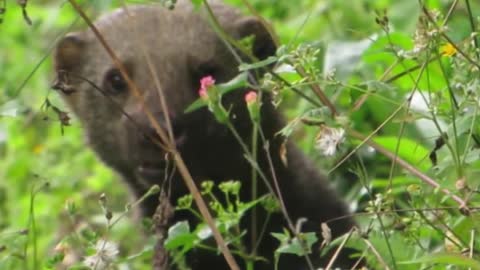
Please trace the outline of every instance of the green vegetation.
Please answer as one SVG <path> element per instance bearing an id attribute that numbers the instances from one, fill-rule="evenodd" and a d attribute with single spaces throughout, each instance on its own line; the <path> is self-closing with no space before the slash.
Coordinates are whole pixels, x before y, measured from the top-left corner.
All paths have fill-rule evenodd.
<path id="1" fill-rule="evenodd" d="M 249 0 L 253 8 L 274 25 L 281 44 L 275 59 L 283 69 L 276 70 L 284 81 L 268 75 L 262 83 L 265 89 L 273 92 L 280 107 L 286 112 L 289 122 L 283 131 L 285 135 L 292 136 L 306 153 L 330 174 L 333 183 L 355 211 L 361 229 L 343 243 L 344 238 L 335 240 L 326 248 L 349 247 L 357 249 L 373 269 L 447 269 L 480 269 L 480 220 L 477 212 L 480 201 L 478 194 L 480 159 L 480 124 L 477 116 L 480 103 L 480 5 L 477 1 L 343 0 L 317 1 Z M 140 234 L 151 227 L 149 221 L 139 222 L 129 217 L 134 215 L 129 209 L 133 202 L 126 189 L 112 172 L 97 160 L 84 143 L 78 120 L 71 119 L 66 127 L 65 106 L 50 86 L 54 78 L 50 54 L 56 40 L 69 30 L 85 27 L 67 1 L 30 1 L 25 9 L 32 24 L 22 14 L 22 8 L 12 1 L 8 1 L 6 11 L 0 14 L 0 68 L 0 250 L 0 269 L 53 269 L 63 262 L 75 265 L 71 269 L 87 269 L 85 256 L 97 254 L 99 249 L 112 258 L 113 269 L 150 269 L 155 238 Z M 275 205 L 271 198 L 263 197 L 253 202 L 238 202 L 234 196 L 240 187 L 233 181 L 213 188 L 208 183 L 203 185 L 204 195 L 209 196 L 208 189 L 220 188 L 226 196 L 227 205 L 217 204 L 216 212 L 222 232 L 233 239 L 240 234 L 229 234 L 229 228 L 235 227 L 242 214 L 255 204 Z M 201 228 L 191 228 L 179 222 L 169 237 L 166 248 L 179 251 L 175 258 L 180 262 L 183 254 L 193 246 Z M 271 232 L 279 241 L 278 256 L 285 252 L 303 255 L 306 251 L 285 232 Z M 121 1 L 82 1 L 85 10 L 93 17 L 122 2 Z M 328 135 L 342 136 L 346 137 L 332 146 L 321 141 Z M 191 198 L 185 197 L 178 208 L 191 212 Z M 232 251 L 248 259 L 239 243 L 233 241 Z M 243 0 L 228 0 L 234 5 L 249 13 Z M 307 244 L 317 240 L 309 234 L 304 234 Z M 265 62 L 242 68 L 257 68 Z"/>

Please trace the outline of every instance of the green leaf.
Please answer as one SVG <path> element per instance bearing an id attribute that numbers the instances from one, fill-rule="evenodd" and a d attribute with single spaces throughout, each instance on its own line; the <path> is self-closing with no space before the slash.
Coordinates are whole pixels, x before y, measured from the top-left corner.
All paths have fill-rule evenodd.
<path id="1" fill-rule="evenodd" d="M 265 195 L 253 201 L 242 203 L 237 204 L 237 211 L 240 217 L 243 217 L 244 214 L 253 207 L 262 202 L 266 199 L 268 195 Z"/>
<path id="2" fill-rule="evenodd" d="M 272 236 L 281 242 L 281 244 L 287 243 L 289 241 L 290 237 L 289 232 L 285 230 L 283 234 L 281 233 L 271 233 Z"/>
<path id="3" fill-rule="evenodd" d="M 277 57 L 271 56 L 264 60 L 256 62 L 251 64 L 243 63 L 239 65 L 239 70 L 242 72 L 254 69 L 257 69 L 271 64 L 276 62 L 277 61 Z"/>
<path id="4" fill-rule="evenodd" d="M 12 100 L 0 105 L 0 117 L 14 117 L 18 116 L 19 112 L 20 109 L 21 111 L 21 107 L 16 100 Z"/>
<path id="5" fill-rule="evenodd" d="M 199 109 L 208 105 L 208 103 L 204 100 L 200 98 L 199 98 L 191 104 L 185 109 L 184 113 L 189 113 Z"/>
<path id="6" fill-rule="evenodd" d="M 210 238 L 212 235 L 212 231 L 208 225 L 204 223 L 200 223 L 202 224 L 199 224 L 195 231 L 196 233 L 196 235 L 199 239 L 204 240 Z"/>
<path id="7" fill-rule="evenodd" d="M 242 72 L 231 80 L 225 83 L 216 85 L 216 86 L 218 90 L 221 95 L 225 94 L 233 90 L 246 87 L 248 86 L 248 73 L 246 72 Z"/>
<path id="8" fill-rule="evenodd" d="M 317 235 L 313 232 L 306 233 L 300 233 L 299 236 L 303 239 L 300 242 L 299 238 L 295 237 L 290 240 L 289 239 L 290 236 L 286 233 L 284 234 L 276 233 L 272 233 L 272 237 L 273 236 L 278 239 L 281 243 L 280 247 L 276 249 L 275 253 L 286 254 L 294 254 L 298 256 L 303 256 L 311 252 L 311 248 L 314 243 L 318 241 Z M 303 244 L 302 246 L 302 242 L 307 246 L 305 248 Z"/>
<path id="9" fill-rule="evenodd" d="M 428 255 L 424 257 L 417 259 L 409 261 L 402 261 L 397 263 L 402 264 L 410 264 L 427 263 L 444 264 L 458 266 L 468 267 L 476 270 L 480 270 L 480 262 L 476 260 L 463 256 L 459 254 L 450 254 L 444 253 L 442 254 L 436 254 Z"/>
<path id="10" fill-rule="evenodd" d="M 477 130 L 473 130 L 472 132 L 478 132 L 478 127 L 479 117 L 475 115 L 471 114 L 472 115 L 467 115 L 458 117 L 455 122 L 455 126 L 452 124 L 449 125 L 447 130 L 447 134 L 450 139 L 453 139 L 457 133 L 457 137 L 458 136 L 462 134 L 471 132 L 472 127 Z M 473 124 L 471 123 L 474 122 Z"/>
<path id="11" fill-rule="evenodd" d="M 122 262 L 133 261 L 137 259 L 143 258 L 146 259 L 151 258 L 152 255 L 153 257 L 153 246 L 151 245 L 146 245 L 140 252 L 127 256 L 129 257 L 123 258 L 119 258 L 117 262 Z"/>
<path id="12" fill-rule="evenodd" d="M 480 149 L 474 149 L 470 151 L 469 151 L 465 157 L 465 163 L 467 164 L 471 164 L 479 160 L 480 158 Z"/>
<path id="13" fill-rule="evenodd" d="M 187 221 L 181 221 L 169 228 L 168 232 L 168 236 L 165 242 L 165 246 L 168 250 L 172 250 L 176 248 L 183 247 L 188 249 L 194 246 L 195 243 L 198 239 L 196 235 L 191 233 L 189 225 Z"/>
<path id="14" fill-rule="evenodd" d="M 195 8 L 196 9 L 198 9 L 203 2 L 203 0 L 191 0 L 191 2 Z"/>
<path id="15" fill-rule="evenodd" d="M 248 74 L 247 72 L 243 72 L 238 75 L 231 80 L 225 83 L 221 84 L 215 85 L 216 89 L 219 91 L 220 95 L 223 95 L 227 93 L 236 89 L 248 87 Z M 200 98 L 198 98 L 184 110 L 184 113 L 189 113 L 199 109 L 208 105 L 208 102 Z"/>
<path id="16" fill-rule="evenodd" d="M 410 185 L 419 183 L 419 180 L 415 178 L 406 176 L 399 176 L 397 177 L 393 177 L 390 182 L 390 180 L 386 178 L 376 178 L 372 180 L 371 181 L 372 188 L 379 189 L 384 189 L 389 188 L 392 190 L 393 194 L 401 194 L 406 191 L 406 188 Z"/>
<path id="17" fill-rule="evenodd" d="M 429 150 L 428 150 L 418 142 L 404 137 L 399 140 L 399 138 L 392 136 L 383 136 L 379 137 L 375 137 L 374 141 L 393 153 L 398 150 L 398 156 L 414 166 L 415 166 L 423 171 L 427 170 L 431 166 L 428 158 L 429 154 Z M 400 142 L 400 147 L 397 146 Z"/>

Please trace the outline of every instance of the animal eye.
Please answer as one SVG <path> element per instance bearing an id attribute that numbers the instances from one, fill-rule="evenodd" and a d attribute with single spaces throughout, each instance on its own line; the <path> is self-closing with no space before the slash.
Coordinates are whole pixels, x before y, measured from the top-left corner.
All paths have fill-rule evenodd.
<path id="1" fill-rule="evenodd" d="M 118 69 L 112 69 L 108 71 L 104 81 L 104 89 L 110 93 L 115 94 L 119 94 L 124 92 L 128 89 L 128 85 L 121 73 Z"/>

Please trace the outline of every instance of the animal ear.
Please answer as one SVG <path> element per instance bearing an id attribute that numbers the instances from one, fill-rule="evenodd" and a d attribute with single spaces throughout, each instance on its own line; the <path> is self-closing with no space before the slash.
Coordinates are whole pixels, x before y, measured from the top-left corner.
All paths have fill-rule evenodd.
<path id="1" fill-rule="evenodd" d="M 253 53 L 258 59 L 262 60 L 266 58 L 275 54 L 276 50 L 276 45 L 272 36 L 263 23 L 254 17 L 247 17 L 239 20 L 236 25 L 241 38 L 244 38 L 248 36 L 254 36 Z"/>
<path id="2" fill-rule="evenodd" d="M 86 42 L 84 36 L 80 33 L 71 33 L 62 38 L 57 45 L 54 55 L 55 70 L 58 72 L 61 71 L 70 71 L 81 64 L 82 59 Z"/>

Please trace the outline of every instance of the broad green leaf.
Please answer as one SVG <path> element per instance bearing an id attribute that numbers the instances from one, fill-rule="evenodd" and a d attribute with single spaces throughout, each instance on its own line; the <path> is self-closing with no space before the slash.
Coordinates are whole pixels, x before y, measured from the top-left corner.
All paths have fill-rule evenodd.
<path id="1" fill-rule="evenodd" d="M 427 170 L 431 166 L 430 161 L 428 158 L 430 151 L 428 150 L 422 145 L 415 141 L 405 137 L 400 140 L 396 137 L 390 136 L 379 136 L 374 139 L 374 141 L 393 153 L 394 153 L 398 150 L 398 156 L 406 161 L 412 165 L 415 166 L 423 171 Z"/>

